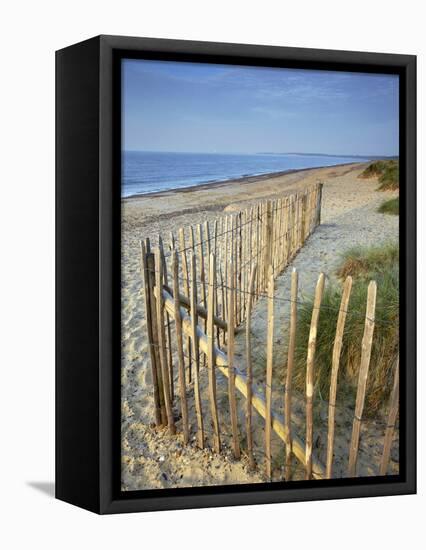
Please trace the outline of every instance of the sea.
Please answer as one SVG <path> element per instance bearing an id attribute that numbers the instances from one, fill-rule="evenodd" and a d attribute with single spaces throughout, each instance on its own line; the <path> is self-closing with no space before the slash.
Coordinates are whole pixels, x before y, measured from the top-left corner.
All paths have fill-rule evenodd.
<path id="1" fill-rule="evenodd" d="M 126 197 L 175 189 L 179 189 L 198 185 L 230 180 L 238 178 L 292 170 L 367 161 L 371 159 L 357 156 L 336 156 L 292 153 L 282 154 L 261 153 L 251 154 L 188 153 L 133 151 L 125 151 L 122 155 L 122 197 Z"/>

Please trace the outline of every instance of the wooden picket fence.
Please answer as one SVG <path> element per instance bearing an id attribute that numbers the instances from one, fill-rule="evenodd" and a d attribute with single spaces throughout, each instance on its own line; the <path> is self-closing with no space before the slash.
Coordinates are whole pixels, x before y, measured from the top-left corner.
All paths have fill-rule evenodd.
<path id="1" fill-rule="evenodd" d="M 159 246 L 152 252 L 149 238 L 141 242 L 141 263 L 144 285 L 145 309 L 152 375 L 156 426 L 167 426 L 170 434 L 176 434 L 174 410 L 179 405 L 184 444 L 190 443 L 191 427 L 188 411 L 188 401 L 193 396 L 196 414 L 195 429 L 197 445 L 202 448 L 206 445 L 207 435 L 201 394 L 200 369 L 205 364 L 208 374 L 208 399 L 213 435 L 213 449 L 221 453 L 223 428 L 220 424 L 217 394 L 217 373 L 222 373 L 228 381 L 228 407 L 233 455 L 237 460 L 243 451 L 248 457 L 250 465 L 254 466 L 252 413 L 254 409 L 264 420 L 264 465 L 266 478 L 272 478 L 272 430 L 285 444 L 285 479 L 291 479 L 293 456 L 303 465 L 306 479 L 332 478 L 336 392 L 346 316 L 352 284 L 350 276 L 345 281 L 337 323 L 332 362 L 328 420 L 327 459 L 324 466 L 313 452 L 313 399 L 315 380 L 315 353 L 319 315 L 324 287 L 324 274 L 320 274 L 317 282 L 308 344 L 306 372 L 306 432 L 304 440 L 292 431 L 292 380 L 298 304 L 298 273 L 293 270 L 291 282 L 291 304 L 286 379 L 283 389 L 284 417 L 272 409 L 274 325 L 274 280 L 288 264 L 320 221 L 322 184 L 317 184 L 302 193 L 256 205 L 247 210 L 235 213 L 195 228 L 180 229 L 178 237 L 170 235 L 170 251 L 165 252 L 163 240 L 159 236 Z M 368 290 L 358 387 L 349 454 L 348 476 L 355 476 L 361 425 L 375 321 L 376 282 L 372 281 Z M 256 391 L 253 376 L 253 348 L 251 340 L 251 318 L 254 305 L 259 296 L 267 297 L 268 311 L 264 397 Z M 384 476 L 387 470 L 398 406 L 398 365 L 395 365 L 395 379 L 380 471 Z M 235 365 L 235 336 L 245 331 L 245 373 Z M 245 398 L 245 449 L 241 448 L 240 429 L 238 423 L 236 390 Z"/>

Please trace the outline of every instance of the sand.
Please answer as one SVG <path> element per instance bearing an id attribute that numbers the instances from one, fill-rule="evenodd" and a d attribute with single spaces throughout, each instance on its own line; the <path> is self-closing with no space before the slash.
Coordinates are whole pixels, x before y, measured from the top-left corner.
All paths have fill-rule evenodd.
<path id="1" fill-rule="evenodd" d="M 276 281 L 276 298 L 288 298 L 290 273 L 293 266 L 299 270 L 300 297 L 312 294 L 319 271 L 324 271 L 331 280 L 341 252 L 357 244 L 378 244 L 398 239 L 398 217 L 375 212 L 383 200 L 395 196 L 394 192 L 377 192 L 377 181 L 357 178 L 366 164 L 353 164 L 253 178 L 245 178 L 231 182 L 131 198 L 122 200 L 122 237 L 123 241 L 122 298 L 122 489 L 129 490 L 263 482 L 263 420 L 254 414 L 255 457 L 260 467 L 254 472 L 250 471 L 245 457 L 240 461 L 233 460 L 227 435 L 223 437 L 224 449 L 222 455 L 216 455 L 208 449 L 200 450 L 195 447 L 195 437 L 190 446 L 183 446 L 181 434 L 171 437 L 165 431 L 153 428 L 153 400 L 148 348 L 146 339 L 142 285 L 139 267 L 139 238 L 150 237 L 155 244 L 159 232 L 165 237 L 180 227 L 215 219 L 225 210 L 232 210 L 273 197 L 286 195 L 317 181 L 324 181 L 322 213 L 322 222 L 289 267 Z M 384 418 L 363 423 L 358 464 L 358 475 L 377 475 L 382 448 Z M 337 478 L 346 474 L 348 444 L 352 423 L 352 410 L 343 408 L 337 414 L 334 474 Z M 266 322 L 266 303 L 261 298 L 255 307 L 252 323 L 254 343 L 258 342 L 257 372 L 263 372 Z M 315 424 L 314 452 L 325 463 L 327 405 L 325 401 L 317 405 L 318 417 Z M 288 315 L 288 302 L 276 300 L 275 360 L 279 365 L 282 328 Z M 278 438 L 273 437 L 273 480 L 282 480 L 283 444 Z M 296 428 L 303 438 L 304 422 L 304 403 L 302 397 L 295 394 L 293 410 Z M 224 404 L 220 409 L 226 410 L 226 381 L 218 375 L 218 400 Z M 243 371 L 243 336 L 238 336 L 236 344 L 236 359 Z M 389 472 L 396 473 L 398 468 L 398 443 L 393 446 Z M 195 417 L 191 388 L 188 388 L 192 433 L 194 437 Z M 274 394 L 274 408 L 282 411 L 282 397 L 277 390 Z M 239 425 L 244 426 L 243 401 L 239 401 Z M 206 401 L 206 372 L 201 372 L 203 397 Z M 294 474 L 294 479 L 303 478 L 303 469 L 297 465 Z M 230 426 L 226 413 L 220 416 L 221 425 Z M 262 383 L 261 375 L 256 381 Z"/>

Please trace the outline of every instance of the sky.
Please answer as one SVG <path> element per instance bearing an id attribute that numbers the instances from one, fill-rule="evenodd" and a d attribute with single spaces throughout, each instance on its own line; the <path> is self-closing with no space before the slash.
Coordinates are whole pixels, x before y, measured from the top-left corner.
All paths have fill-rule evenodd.
<path id="1" fill-rule="evenodd" d="M 373 74 L 222 65 L 123 59 L 122 72 L 122 129 L 124 150 L 149 151 L 230 153 L 289 152 L 347 155 L 398 155 L 398 76 Z"/>

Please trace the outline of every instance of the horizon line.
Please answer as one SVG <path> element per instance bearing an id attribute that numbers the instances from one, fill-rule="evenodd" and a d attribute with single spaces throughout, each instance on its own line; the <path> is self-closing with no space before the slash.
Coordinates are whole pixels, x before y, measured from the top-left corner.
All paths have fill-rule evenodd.
<path id="1" fill-rule="evenodd" d="M 399 158 L 399 154 L 360 154 L 346 153 L 348 154 L 338 153 L 330 153 L 308 152 L 294 151 L 282 152 L 264 151 L 246 152 L 236 151 L 232 152 L 216 151 L 181 151 L 163 150 L 141 149 L 122 149 L 122 152 L 126 153 L 133 152 L 156 153 L 187 154 L 209 154 L 213 155 L 217 154 L 226 155 L 298 155 L 313 156 L 338 157 L 365 158 Z"/>

